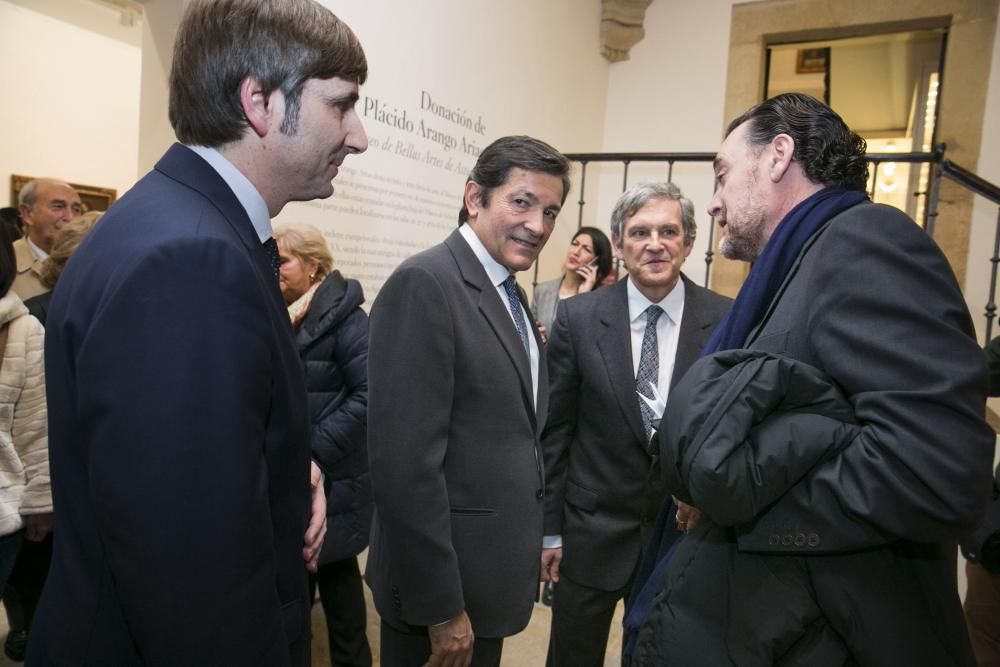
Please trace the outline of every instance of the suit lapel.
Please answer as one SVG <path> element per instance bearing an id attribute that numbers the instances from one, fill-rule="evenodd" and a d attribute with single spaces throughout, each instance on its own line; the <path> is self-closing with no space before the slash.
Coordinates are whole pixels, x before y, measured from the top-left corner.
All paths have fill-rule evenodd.
<path id="1" fill-rule="evenodd" d="M 626 285 L 626 280 L 621 280 L 613 286 L 605 288 L 614 292 L 604 299 L 598 314 L 600 329 L 597 338 L 597 345 L 606 367 L 613 393 L 626 420 L 639 442 L 645 443 L 646 437 L 636 391 L 631 346 L 631 336 Z"/>
<path id="2" fill-rule="evenodd" d="M 458 231 L 454 231 L 444 242 L 452 253 L 465 282 L 475 294 L 479 309 L 496 336 L 516 370 L 532 423 L 537 428 L 534 396 L 529 359 L 506 306 L 501 300 L 478 258 Z M 532 325 L 532 330 L 538 341 L 537 332 Z M 541 385 L 541 353 L 540 355 L 540 381 Z M 519 299 L 525 299 L 522 293 Z"/>
<path id="3" fill-rule="evenodd" d="M 699 358 L 712 330 L 712 322 L 707 322 L 702 319 L 703 312 L 702 295 L 683 273 L 681 277 L 685 284 L 685 302 L 680 330 L 678 334 L 677 350 L 674 363 L 674 368 L 669 387 L 673 389 L 686 372 L 689 367 Z"/>

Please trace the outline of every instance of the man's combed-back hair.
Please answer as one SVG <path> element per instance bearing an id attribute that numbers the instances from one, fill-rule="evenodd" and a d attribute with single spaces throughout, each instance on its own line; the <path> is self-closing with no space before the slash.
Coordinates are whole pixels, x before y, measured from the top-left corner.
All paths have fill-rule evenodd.
<path id="1" fill-rule="evenodd" d="M 511 170 L 518 168 L 528 172 L 538 172 L 560 177 L 563 188 L 561 203 L 565 203 L 570 187 L 569 176 L 570 164 L 561 153 L 546 142 L 524 135 L 501 137 L 482 150 L 467 180 L 475 182 L 481 187 L 480 202 L 483 206 L 487 206 L 493 190 L 507 182 Z M 459 225 L 467 222 L 469 215 L 464 199 L 459 215 Z"/>
<path id="2" fill-rule="evenodd" d="M 339 77 L 362 84 L 367 77 L 367 61 L 360 43 L 350 28 L 327 9 L 313 0 L 193 0 L 182 20 L 175 43 L 170 82 L 169 117 L 178 139 L 184 143 L 218 147 L 238 140 L 248 125 L 240 100 L 240 85 L 246 77 L 255 77 L 268 93 L 280 89 L 285 98 L 286 110 L 281 132 L 295 134 L 303 87 L 309 79 Z"/>
<path id="3" fill-rule="evenodd" d="M 850 130 L 841 117 L 828 106 L 813 97 L 798 93 L 786 93 L 771 98 L 753 107 L 731 122 L 726 132 L 727 136 L 744 123 L 748 123 L 748 139 L 751 146 L 761 147 L 768 144 L 780 133 L 791 136 L 795 144 L 793 159 L 800 164 L 811 181 L 829 187 L 838 186 L 853 190 L 866 191 L 868 176 L 868 163 L 865 157 L 866 141 Z"/>

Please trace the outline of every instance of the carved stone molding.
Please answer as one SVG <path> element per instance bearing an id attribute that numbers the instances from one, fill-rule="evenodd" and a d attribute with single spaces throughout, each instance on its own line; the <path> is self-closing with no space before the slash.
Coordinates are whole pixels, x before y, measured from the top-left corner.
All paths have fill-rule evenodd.
<path id="1" fill-rule="evenodd" d="M 611 63 L 629 59 L 629 50 L 637 43 L 642 40 L 645 34 L 643 24 L 645 13 L 652 0 L 601 0 L 602 10 L 600 33 L 602 55 Z"/>

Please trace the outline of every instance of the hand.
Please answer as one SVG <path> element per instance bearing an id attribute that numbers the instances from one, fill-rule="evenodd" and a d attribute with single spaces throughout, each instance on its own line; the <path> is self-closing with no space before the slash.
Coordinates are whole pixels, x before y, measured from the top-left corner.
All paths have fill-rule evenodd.
<path id="1" fill-rule="evenodd" d="M 428 632 L 431 644 L 431 655 L 423 667 L 468 667 L 471 662 L 473 652 L 474 636 L 467 613 L 463 612 L 445 623 L 429 627 Z"/>
<path id="2" fill-rule="evenodd" d="M 543 548 L 541 555 L 541 580 L 544 582 L 550 582 L 555 583 L 559 581 L 559 568 L 563 554 L 562 547 L 556 547 L 554 548 Z"/>
<path id="3" fill-rule="evenodd" d="M 583 282 L 581 284 L 578 289 L 577 294 L 580 294 L 592 291 L 596 283 L 597 273 L 597 266 L 588 263 L 580 266 L 575 269 L 575 271 L 581 278 Z"/>
<path id="4" fill-rule="evenodd" d="M 698 523 L 704 514 L 698 509 L 681 501 L 674 497 L 673 499 L 677 507 L 676 521 L 678 528 L 682 532 L 686 533 L 693 529 Z"/>
<path id="5" fill-rule="evenodd" d="M 536 326 L 538 330 L 541 341 L 543 345 L 547 343 L 547 330 L 540 322 L 536 320 Z"/>
<path id="6" fill-rule="evenodd" d="M 316 573 L 318 566 L 318 559 L 327 529 L 327 522 L 326 499 L 322 481 L 322 474 L 315 461 L 311 462 L 310 479 L 312 498 L 311 517 L 304 540 L 303 557 L 306 562 L 308 572 Z"/>
<path id="7" fill-rule="evenodd" d="M 52 529 L 53 521 L 53 513 L 45 513 L 40 514 L 27 515 L 24 517 L 25 531 L 25 537 L 28 541 L 35 542 L 42 542 Z"/>

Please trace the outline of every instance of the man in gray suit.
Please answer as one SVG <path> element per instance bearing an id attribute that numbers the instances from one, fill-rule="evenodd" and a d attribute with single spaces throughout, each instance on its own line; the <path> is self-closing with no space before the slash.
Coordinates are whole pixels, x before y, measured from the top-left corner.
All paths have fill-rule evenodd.
<path id="1" fill-rule="evenodd" d="M 499 665 L 503 637 L 518 633 L 529 621 L 537 589 L 544 489 L 539 444 L 548 395 L 544 349 L 513 273 L 530 268 L 550 235 L 569 188 L 567 160 L 546 143 L 524 136 L 501 138 L 483 150 L 466 184 L 459 228 L 442 243 L 401 263 L 383 287 L 370 312 L 368 443 L 375 508 L 366 576 L 382 619 L 381 656 L 382 665 Z"/>
<path id="2" fill-rule="evenodd" d="M 556 582 L 547 665 L 571 667 L 602 666 L 611 620 L 617 603 L 627 594 L 640 556 L 642 526 L 651 523 L 664 493 L 652 473 L 655 461 L 649 446 L 653 415 L 638 392 L 655 399 L 650 381 L 662 400 L 698 355 L 714 328 L 729 308 L 730 300 L 698 286 L 681 273 L 681 267 L 691 251 L 696 233 L 693 205 L 673 183 L 643 183 L 622 194 L 612 214 L 611 231 L 616 252 L 630 276 L 613 286 L 560 303 L 546 351 L 549 359 L 550 407 L 542 442 L 546 475 L 545 541 L 542 559 L 542 578 Z"/>

